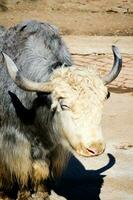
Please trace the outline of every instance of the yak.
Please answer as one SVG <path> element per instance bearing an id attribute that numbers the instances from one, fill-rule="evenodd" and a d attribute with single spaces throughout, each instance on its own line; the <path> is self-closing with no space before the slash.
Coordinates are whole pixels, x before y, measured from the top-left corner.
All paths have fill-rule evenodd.
<path id="1" fill-rule="evenodd" d="M 101 77 L 95 68 L 90 66 L 78 67 L 73 62 L 69 50 L 61 37 L 58 30 L 55 26 L 45 23 L 31 20 L 19 24 L 14 27 L 8 29 L 2 36 L 1 41 L 3 41 L 0 68 L 0 189 L 4 191 L 6 189 L 11 190 L 17 183 L 19 191 L 17 195 L 17 199 L 26 199 L 31 198 L 31 195 L 37 198 L 42 197 L 42 199 L 49 198 L 45 182 L 46 178 L 59 176 L 69 157 L 69 151 L 73 149 L 79 154 L 83 156 L 95 156 L 101 154 L 105 148 L 105 144 L 102 133 L 101 125 L 102 111 L 105 100 L 109 97 L 109 93 L 106 86 L 118 76 L 122 67 L 122 59 L 118 48 L 113 45 L 114 63 L 112 69 L 106 76 Z"/>

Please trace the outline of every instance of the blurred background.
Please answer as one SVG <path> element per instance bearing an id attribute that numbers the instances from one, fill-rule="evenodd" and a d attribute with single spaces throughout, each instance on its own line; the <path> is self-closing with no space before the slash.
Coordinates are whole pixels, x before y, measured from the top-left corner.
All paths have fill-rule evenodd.
<path id="1" fill-rule="evenodd" d="M 47 21 L 57 26 L 60 30 L 63 35 L 108 35 L 108 36 L 112 35 L 116 36 L 117 35 L 126 36 L 133 35 L 133 0 L 67 0 L 69 1 L 63 0 L 0 0 L 0 25 L 5 25 L 3 26 L 9 27 L 14 25 L 26 19 L 37 19 L 43 21 Z"/>

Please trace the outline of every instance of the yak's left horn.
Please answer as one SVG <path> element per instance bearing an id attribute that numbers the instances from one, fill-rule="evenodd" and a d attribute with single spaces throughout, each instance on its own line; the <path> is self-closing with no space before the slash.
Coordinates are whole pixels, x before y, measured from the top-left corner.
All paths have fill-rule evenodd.
<path id="1" fill-rule="evenodd" d="M 108 74 L 102 78 L 103 81 L 105 85 L 109 84 L 110 83 L 114 80 L 116 79 L 116 78 L 119 74 L 122 68 L 122 58 L 119 50 L 116 46 L 112 46 L 112 50 L 114 55 L 114 63 L 112 69 L 109 74 Z"/>
<path id="2" fill-rule="evenodd" d="M 12 79 L 17 85 L 19 87 L 24 90 L 28 91 L 37 92 L 51 92 L 53 91 L 53 87 L 50 81 L 46 82 L 35 82 L 28 79 L 24 77 L 10 57 L 4 53 L 2 53 L 2 54 L 4 58 L 4 60 L 6 64 L 6 66 L 8 70 L 9 74 Z"/>

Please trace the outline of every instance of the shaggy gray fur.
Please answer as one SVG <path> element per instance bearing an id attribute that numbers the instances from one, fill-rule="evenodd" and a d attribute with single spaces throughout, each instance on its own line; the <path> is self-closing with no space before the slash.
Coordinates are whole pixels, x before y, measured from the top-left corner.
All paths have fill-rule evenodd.
<path id="1" fill-rule="evenodd" d="M 41 106 L 37 109 L 35 119 L 33 124 L 27 125 L 22 122 L 17 116 L 13 105 L 9 96 L 8 91 L 15 93 L 22 103 L 25 106 L 30 109 L 33 105 L 34 100 L 37 98 L 37 94 L 30 92 L 26 92 L 17 87 L 11 79 L 5 67 L 1 56 L 0 71 L 0 141 L 0 164 L 4 163 L 10 172 L 10 164 L 8 161 L 15 159 L 14 156 L 14 152 L 21 156 L 27 150 L 22 148 L 23 143 L 19 151 L 18 144 L 19 138 L 20 136 L 21 142 L 26 140 L 30 143 L 30 147 L 27 151 L 30 151 L 31 159 L 33 161 L 37 159 L 40 159 L 45 162 L 46 161 L 50 162 L 50 167 L 54 169 L 54 159 L 65 159 L 65 157 L 62 153 L 62 158 L 59 158 L 59 154 L 58 147 L 64 149 L 60 144 L 60 138 L 53 132 L 51 122 L 52 117 L 47 106 Z M 69 52 L 65 44 L 61 38 L 58 31 L 56 27 L 52 26 L 47 23 L 43 23 L 35 21 L 26 21 L 6 31 L 2 36 L 0 41 L 3 41 L 2 51 L 9 55 L 14 61 L 19 69 L 21 70 L 24 76 L 34 81 L 44 82 L 48 79 L 54 68 L 60 67 L 64 62 L 66 67 L 72 65 L 71 57 Z M 53 156 L 55 150 L 55 157 Z M 13 175 L 15 178 L 15 171 Z M 22 141 L 22 135 L 24 139 Z M 10 179 L 8 184 L 10 185 Z M 7 141 L 8 143 L 8 148 L 7 145 Z"/>

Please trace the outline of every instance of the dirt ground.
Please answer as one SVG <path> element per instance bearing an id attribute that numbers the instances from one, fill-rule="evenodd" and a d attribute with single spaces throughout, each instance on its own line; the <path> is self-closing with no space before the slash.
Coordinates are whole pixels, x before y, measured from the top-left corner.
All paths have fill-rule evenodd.
<path id="1" fill-rule="evenodd" d="M 21 21 L 28 19 L 37 19 L 43 21 L 47 21 L 57 26 L 63 34 L 70 35 L 133 35 L 133 0 L 81 0 L 71 0 L 67 1 L 63 0 L 55 0 L 57 1 L 51 0 L 0 0 L 0 2 L 6 2 L 2 8 L 0 5 L 0 10 L 5 10 L 0 12 L 0 24 L 8 27 L 13 25 Z"/>

